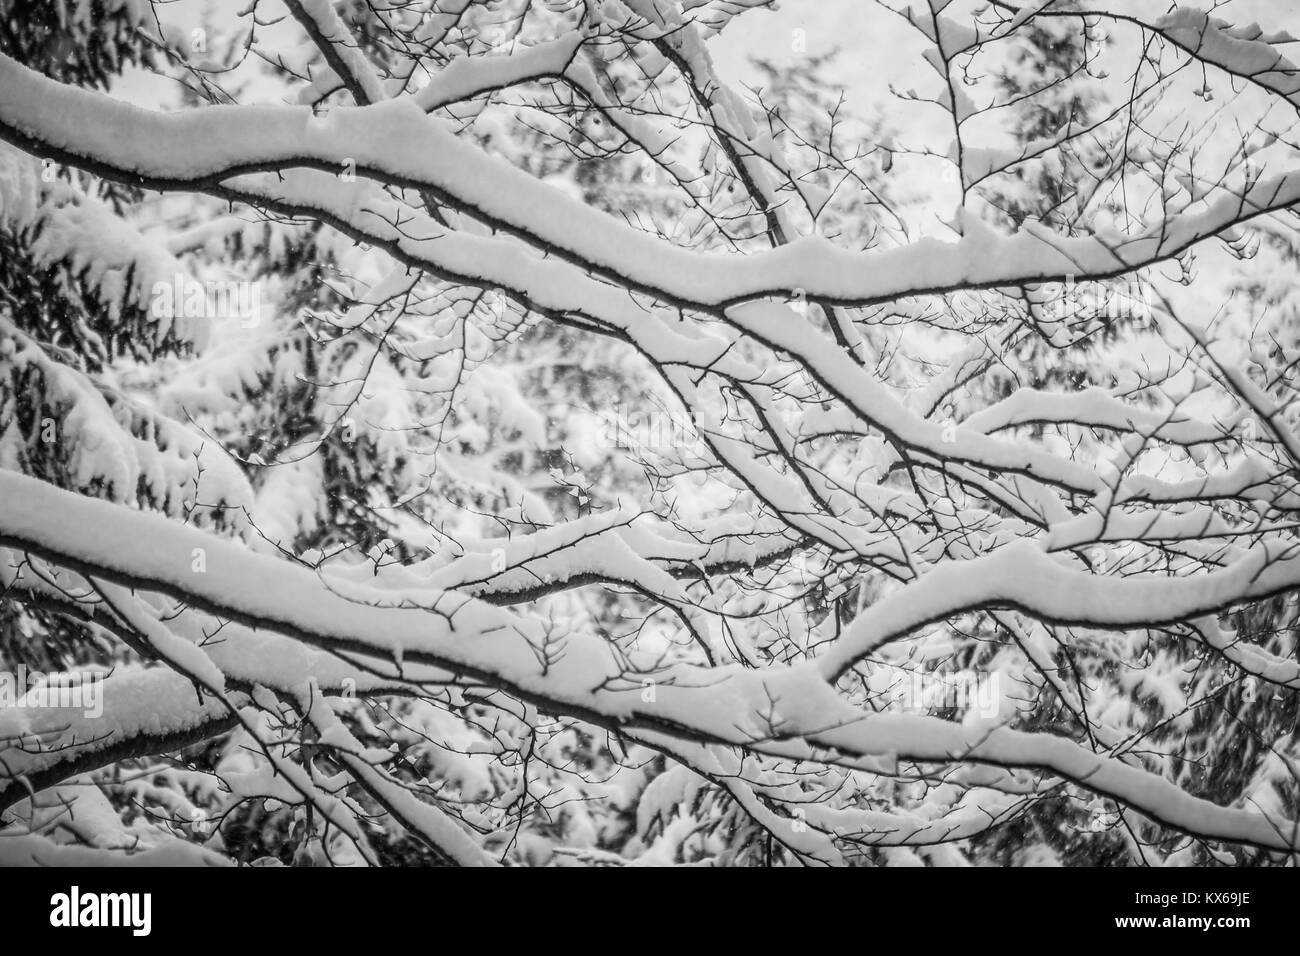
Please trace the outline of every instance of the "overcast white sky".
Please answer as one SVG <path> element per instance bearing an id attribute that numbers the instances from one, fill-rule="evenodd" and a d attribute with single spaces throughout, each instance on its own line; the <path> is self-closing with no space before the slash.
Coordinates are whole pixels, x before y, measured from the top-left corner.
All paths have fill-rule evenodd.
<path id="1" fill-rule="evenodd" d="M 714 58 L 724 76 L 733 83 L 746 83 L 754 75 L 747 65 L 747 56 L 757 55 L 778 63 L 793 63 L 801 54 L 795 52 L 794 31 L 802 29 L 808 53 L 838 51 L 832 80 L 845 90 L 852 112 L 862 116 L 875 111 L 896 125 L 906 125 L 920 121 L 916 104 L 900 102 L 889 93 L 889 83 L 905 88 L 914 81 L 924 46 L 917 33 L 898 16 L 891 14 L 875 0 L 781 0 L 777 10 L 758 10 L 737 18 L 713 44 Z M 1267 32 L 1287 31 L 1300 37 L 1300 0 L 1230 0 L 1220 5 L 1218 16 L 1243 26 L 1255 21 Z M 1141 0 L 1160 10 L 1171 5 L 1161 0 Z M 1179 6 L 1205 9 L 1211 5 L 1208 0 L 1204 4 L 1179 2 Z M 1300 56 L 1300 44 L 1295 45 L 1292 60 Z M 902 6 L 902 0 L 891 0 L 891 6 Z"/>
<path id="2" fill-rule="evenodd" d="M 739 86 L 755 79 L 747 58 L 754 54 L 779 63 L 791 63 L 802 54 L 795 51 L 795 30 L 803 30 L 802 40 L 810 54 L 839 50 L 831 80 L 844 88 L 855 113 L 864 114 L 877 110 L 888 119 L 916 121 L 914 105 L 896 103 L 889 93 L 888 85 L 912 83 L 923 46 L 916 32 L 874 0 L 781 0 L 776 10 L 759 9 L 736 18 L 722 35 L 711 42 L 714 55 L 723 76 Z M 1237 23 L 1257 22 L 1267 31 L 1287 30 L 1300 37 L 1300 0 L 1227 0 L 1219 6 L 1220 15 Z M 202 22 L 205 14 L 215 23 L 231 23 L 246 5 L 225 0 L 174 0 L 158 8 L 167 21 L 187 29 Z M 134 82 L 121 88 L 124 95 L 155 101 L 160 94 Z M 1138 0 L 1162 9 L 1168 5 L 1162 0 Z M 1180 3 L 1184 6 L 1209 6 L 1205 4 Z M 899 6 L 903 0 L 889 0 Z"/>
<path id="3" fill-rule="evenodd" d="M 889 91 L 890 84 L 903 88 L 932 79 L 920 58 L 925 46 L 916 32 L 876 0 L 781 0 L 776 9 L 759 9 L 735 18 L 724 33 L 710 42 L 721 75 L 736 87 L 752 84 L 758 80 L 748 61 L 750 56 L 759 56 L 777 63 L 793 63 L 801 54 L 795 50 L 796 30 L 809 54 L 838 51 L 827 78 L 830 85 L 844 90 L 851 116 L 880 115 L 889 125 L 928 140 L 947 121 L 940 111 L 897 99 Z M 1300 0 L 1227 0 L 1218 7 L 1220 16 L 1240 24 L 1259 23 L 1267 32 L 1286 30 L 1300 37 Z M 173 0 L 157 7 L 166 21 L 187 30 L 204 22 L 232 26 L 246 5 L 228 0 Z M 146 105 L 164 105 L 176 94 L 165 81 L 137 75 L 117 87 L 117 94 Z M 1116 0 L 1121 4 L 1132 3 L 1166 9 L 1166 0 Z M 277 28 L 261 28 L 258 33 L 267 41 Z M 275 5 L 263 5 L 263 19 L 270 18 Z M 1300 47 L 1297 43 L 1291 59 L 1300 59 Z M 1180 3 L 1184 6 L 1209 6 L 1209 0 L 1202 4 Z M 905 0 L 888 0 L 892 6 L 900 6 Z M 289 22 L 279 29 L 296 29 Z"/>

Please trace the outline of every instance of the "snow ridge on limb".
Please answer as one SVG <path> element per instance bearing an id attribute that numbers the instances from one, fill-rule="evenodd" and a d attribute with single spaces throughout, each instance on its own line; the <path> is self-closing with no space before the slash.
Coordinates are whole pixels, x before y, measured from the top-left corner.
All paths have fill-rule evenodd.
<path id="1" fill-rule="evenodd" d="M 1237 26 L 1194 7 L 1181 7 L 1154 17 L 1152 8 L 1138 0 L 1084 0 L 1073 5 L 1069 11 L 1052 9 L 1050 4 L 1024 4 L 1011 25 L 1017 26 L 1033 17 L 1066 17 L 1095 16 L 1135 25 L 1168 41 L 1189 56 L 1257 86 L 1300 109 L 1300 70 L 1278 47 L 1295 41 L 1286 31 L 1267 33 L 1256 24 Z M 1003 8 L 1016 9 L 1011 4 L 999 3 Z"/>
<path id="2" fill-rule="evenodd" d="M 27 151 L 84 167 L 105 176 L 165 189 L 201 189 L 245 172 L 306 166 L 333 171 L 347 168 L 392 184 L 430 189 L 442 200 L 589 269 L 675 303 L 710 310 L 805 289 L 810 298 L 846 305 L 870 304 L 909 295 L 1034 283 L 1080 274 L 1100 278 L 1123 274 L 1172 256 L 1238 222 L 1300 201 L 1300 171 L 1271 176 L 1130 236 L 1068 238 L 1034 227 L 1000 238 L 985 230 L 952 243 L 927 238 L 898 249 L 856 254 L 814 235 L 768 251 L 744 256 L 686 251 L 617 222 L 479 150 L 429 118 L 410 100 L 392 100 L 366 107 L 335 109 L 323 120 L 304 107 L 218 106 L 202 111 L 164 114 L 131 106 L 94 92 L 63 86 L 0 56 L 0 137 Z"/>
<path id="3" fill-rule="evenodd" d="M 68 494 L 23 476 L 0 472 L 0 541 L 67 566 L 139 587 L 170 592 L 198 608 L 282 632 L 323 647 L 371 656 L 375 670 L 400 678 L 405 660 L 430 664 L 492 684 L 542 705 L 652 740 L 659 735 L 728 744 L 797 760 L 830 753 L 850 762 L 873 757 L 915 761 L 969 760 L 1001 766 L 1043 769 L 1122 802 L 1168 826 L 1205 836 L 1278 849 L 1294 849 L 1289 822 L 1258 813 L 1223 808 L 1189 795 L 1158 776 L 1090 752 L 1065 738 L 997 728 L 967 728 L 931 717 L 865 714 L 841 698 L 824 678 L 880 642 L 926 622 L 939 610 L 937 596 L 918 610 L 916 602 L 886 601 L 815 666 L 779 667 L 760 672 L 678 666 L 658 673 L 657 701 L 647 705 L 635 677 L 600 644 L 571 638 L 561 659 L 542 662 L 529 650 L 528 625 L 471 601 L 428 600 L 427 609 L 383 606 L 381 597 L 354 588 L 346 598 L 325 578 L 152 516 Z M 1185 611 L 1300 584 L 1300 559 L 1259 559 L 1197 581 L 1165 583 Z M 991 583 L 982 575 L 960 586 L 961 565 L 920 583 L 924 591 L 941 590 L 945 601 L 973 606 L 990 599 L 1018 604 L 1034 600 L 1003 579 Z M 1128 582 L 1097 582 L 1088 614 L 1082 600 L 1069 603 L 1067 614 L 1123 624 L 1126 614 L 1146 616 Z M 964 566 L 1018 573 L 1033 580 L 1027 546 Z M 181 559 L 206 543 L 209 572 L 193 575 Z M 1064 573 L 1061 583 L 1049 589 L 1051 601 L 1068 601 L 1061 591 L 1084 575 Z M 151 540 L 149 552 L 122 548 L 123 541 Z"/>

